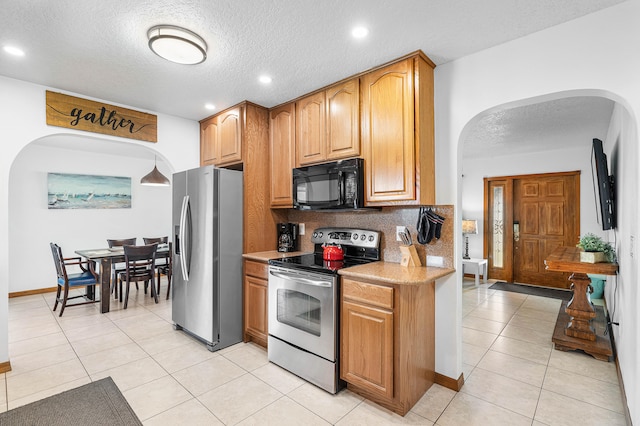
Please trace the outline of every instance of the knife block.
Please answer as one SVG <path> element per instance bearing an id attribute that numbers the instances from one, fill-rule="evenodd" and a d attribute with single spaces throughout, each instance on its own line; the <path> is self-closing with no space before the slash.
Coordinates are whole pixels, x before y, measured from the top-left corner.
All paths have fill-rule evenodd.
<path id="1" fill-rule="evenodd" d="M 410 266 L 414 267 L 421 266 L 421 262 L 414 245 L 410 245 L 408 246 L 400 246 L 401 256 L 401 260 L 400 264 L 403 266 Z"/>

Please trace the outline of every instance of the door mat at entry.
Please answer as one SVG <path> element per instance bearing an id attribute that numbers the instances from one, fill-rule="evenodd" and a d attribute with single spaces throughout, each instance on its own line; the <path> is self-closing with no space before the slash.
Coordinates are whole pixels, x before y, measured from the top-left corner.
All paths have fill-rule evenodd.
<path id="1" fill-rule="evenodd" d="M 501 281 L 495 283 L 489 287 L 489 289 L 500 290 L 545 297 L 559 299 L 567 301 L 571 300 L 573 293 L 571 290 L 554 289 L 550 288 L 511 283 Z"/>

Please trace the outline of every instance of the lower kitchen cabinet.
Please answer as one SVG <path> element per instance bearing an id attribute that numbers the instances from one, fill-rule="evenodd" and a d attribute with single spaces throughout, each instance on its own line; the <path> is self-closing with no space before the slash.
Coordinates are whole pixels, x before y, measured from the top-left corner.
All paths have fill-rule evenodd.
<path id="1" fill-rule="evenodd" d="M 405 415 L 430 387 L 435 379 L 435 283 L 431 282 L 418 285 L 393 284 L 361 281 L 342 277 L 341 326 L 340 346 L 341 378 L 347 382 L 349 389 L 401 415 Z"/>
<path id="2" fill-rule="evenodd" d="M 342 352 L 342 379 L 350 383 L 365 388 L 386 398 L 393 398 L 393 312 L 347 301 L 343 301 L 342 306 L 343 341 Z"/>
<path id="3" fill-rule="evenodd" d="M 264 347 L 267 347 L 268 323 L 268 264 L 250 260 L 244 260 L 244 330 L 243 337 L 245 342 L 252 341 Z"/>

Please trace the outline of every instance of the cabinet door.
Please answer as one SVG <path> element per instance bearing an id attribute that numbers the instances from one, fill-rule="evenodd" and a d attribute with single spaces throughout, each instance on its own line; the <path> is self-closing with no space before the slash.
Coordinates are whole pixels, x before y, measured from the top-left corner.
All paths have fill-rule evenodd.
<path id="1" fill-rule="evenodd" d="M 360 117 L 359 94 L 359 79 L 356 78 L 346 82 L 327 89 L 326 93 L 327 113 L 326 126 L 327 138 L 326 149 L 327 151 L 326 156 L 327 160 L 334 160 L 351 157 L 358 157 L 360 153 Z"/>
<path id="2" fill-rule="evenodd" d="M 268 332 L 268 319 L 267 315 L 268 309 L 268 300 L 267 281 L 265 280 L 245 275 L 244 283 L 245 291 L 245 304 L 244 311 L 245 333 L 255 337 L 260 343 L 264 342 L 266 344 Z"/>
<path id="3" fill-rule="evenodd" d="M 271 206 L 276 207 L 289 208 L 293 206 L 292 187 L 292 171 L 294 163 L 295 145 L 294 146 L 295 126 L 295 104 L 291 103 L 274 109 L 270 111 L 270 156 L 271 178 Z"/>
<path id="4" fill-rule="evenodd" d="M 325 93 L 321 92 L 306 97 L 300 100 L 296 104 L 296 154 L 298 167 L 305 165 L 326 161 L 325 104 Z"/>
<path id="5" fill-rule="evenodd" d="M 218 134 L 219 156 L 217 164 L 224 165 L 242 162 L 242 143 L 241 108 L 237 107 L 221 114 L 217 117 L 218 129 Z"/>
<path id="6" fill-rule="evenodd" d="M 346 301 L 342 301 L 341 348 L 341 378 L 346 381 L 371 392 L 389 399 L 393 398 L 393 312 Z"/>
<path id="7" fill-rule="evenodd" d="M 218 157 L 217 153 L 218 149 L 218 143 L 217 139 L 218 137 L 217 118 L 213 117 L 201 123 L 201 157 L 200 165 L 213 165 L 218 161 Z"/>
<path id="8" fill-rule="evenodd" d="M 385 202 L 391 202 L 416 199 L 415 153 L 414 140 L 414 106 L 413 59 L 410 58 L 364 75 L 362 79 L 362 115 L 363 133 L 362 138 L 365 162 L 365 196 L 367 205 L 385 205 Z"/>

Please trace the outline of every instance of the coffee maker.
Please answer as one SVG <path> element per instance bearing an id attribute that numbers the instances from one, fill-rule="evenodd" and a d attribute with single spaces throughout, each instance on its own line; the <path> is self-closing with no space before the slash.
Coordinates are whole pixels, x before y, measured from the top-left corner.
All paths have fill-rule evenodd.
<path id="1" fill-rule="evenodd" d="M 295 223 L 278 223 L 277 226 L 278 243 L 277 250 L 279 252 L 292 252 L 298 250 L 297 238 L 298 240 L 298 225 Z"/>

